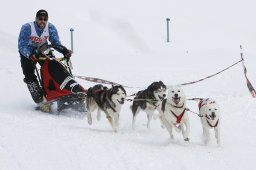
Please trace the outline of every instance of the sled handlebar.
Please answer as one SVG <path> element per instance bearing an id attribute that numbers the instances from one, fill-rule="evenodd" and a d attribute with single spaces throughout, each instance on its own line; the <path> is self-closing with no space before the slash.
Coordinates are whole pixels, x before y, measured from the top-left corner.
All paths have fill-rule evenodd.
<path id="1" fill-rule="evenodd" d="M 37 59 L 42 61 L 47 60 L 53 60 L 62 61 L 67 59 L 65 57 L 57 58 L 52 58 L 45 56 L 47 57 L 43 56 L 41 56 Z"/>

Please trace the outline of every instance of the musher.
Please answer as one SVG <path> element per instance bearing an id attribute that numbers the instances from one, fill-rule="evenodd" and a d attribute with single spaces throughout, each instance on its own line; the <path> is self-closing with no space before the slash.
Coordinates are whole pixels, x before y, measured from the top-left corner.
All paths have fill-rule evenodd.
<path id="1" fill-rule="evenodd" d="M 37 11 L 35 21 L 28 23 L 24 24 L 21 29 L 18 40 L 18 47 L 20 55 L 21 66 L 23 71 L 24 77 L 25 75 L 24 82 L 26 83 L 30 93 L 34 102 L 40 105 L 43 101 L 43 91 L 39 84 L 37 76 L 35 74 L 35 66 L 38 61 L 39 57 L 40 57 L 36 50 L 40 44 L 50 41 L 50 42 L 54 49 L 63 54 L 65 58 L 70 58 L 73 52 L 62 45 L 59 39 L 58 32 L 54 25 L 48 21 L 48 12 L 44 9 Z M 51 107 L 45 105 L 41 109 L 42 111 L 49 112 Z"/>

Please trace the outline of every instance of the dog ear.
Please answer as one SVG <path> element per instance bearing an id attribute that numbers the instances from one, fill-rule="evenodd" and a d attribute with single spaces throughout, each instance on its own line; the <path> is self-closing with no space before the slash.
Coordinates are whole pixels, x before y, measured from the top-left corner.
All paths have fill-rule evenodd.
<path id="1" fill-rule="evenodd" d="M 122 89 L 125 94 L 126 95 L 127 95 L 126 92 L 125 88 L 121 85 L 120 86 L 121 90 Z"/>
<path id="2" fill-rule="evenodd" d="M 156 88 L 156 82 L 154 82 L 150 85 L 149 85 L 147 89 L 149 90 L 153 90 L 152 91 Z"/>
<path id="3" fill-rule="evenodd" d="M 159 83 L 162 85 L 160 86 L 166 89 L 166 86 L 160 79 Z"/>

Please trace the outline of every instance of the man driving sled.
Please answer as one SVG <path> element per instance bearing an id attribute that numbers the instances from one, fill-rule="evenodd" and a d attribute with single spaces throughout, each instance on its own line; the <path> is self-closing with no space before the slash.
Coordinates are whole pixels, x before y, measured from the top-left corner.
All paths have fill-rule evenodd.
<path id="1" fill-rule="evenodd" d="M 20 55 L 21 66 L 23 71 L 24 77 L 25 75 L 24 81 L 27 85 L 28 88 L 35 103 L 39 104 L 43 102 L 43 91 L 40 86 L 36 75 L 35 74 L 35 65 L 38 60 L 39 55 L 35 52 L 39 45 L 49 40 L 55 49 L 66 57 L 68 58 L 71 57 L 72 51 L 63 46 L 60 41 L 57 30 L 54 25 L 48 22 L 48 12 L 44 10 L 40 10 L 36 13 L 36 17 L 34 22 L 27 23 L 22 26 L 19 36 L 18 43 L 18 47 Z M 40 109 L 45 112 L 50 112 L 50 107 L 47 105 L 43 105 L 45 106 Z"/>

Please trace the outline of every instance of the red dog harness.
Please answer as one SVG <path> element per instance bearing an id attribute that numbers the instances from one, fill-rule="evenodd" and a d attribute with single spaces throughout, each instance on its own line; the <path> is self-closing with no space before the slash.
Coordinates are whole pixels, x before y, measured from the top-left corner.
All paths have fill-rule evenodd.
<path id="1" fill-rule="evenodd" d="M 206 106 L 206 102 L 204 105 L 203 103 L 203 99 L 200 99 L 200 101 L 198 105 L 199 109 L 200 110 L 205 104 Z M 209 98 L 206 99 L 206 100 L 207 101 Z"/>
<path id="2" fill-rule="evenodd" d="M 175 122 L 180 123 L 184 114 L 186 110 L 185 108 L 182 113 L 178 116 L 172 111 L 170 112 L 176 117 L 177 121 Z"/>

